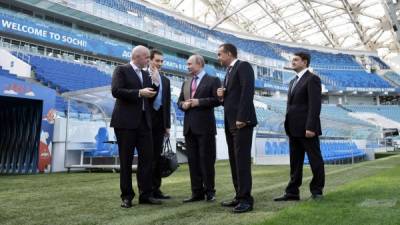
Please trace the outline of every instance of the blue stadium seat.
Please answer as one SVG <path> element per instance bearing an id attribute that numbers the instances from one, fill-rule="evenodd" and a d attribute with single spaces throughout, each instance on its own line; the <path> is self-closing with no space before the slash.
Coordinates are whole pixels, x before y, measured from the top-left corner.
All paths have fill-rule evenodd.
<path id="1" fill-rule="evenodd" d="M 362 70 L 321 70 L 317 69 L 316 73 L 327 77 L 335 81 L 335 85 L 333 86 L 342 87 L 371 88 L 393 88 L 387 81 L 380 77 L 376 74 L 366 72 Z"/>
<path id="2" fill-rule="evenodd" d="M 350 141 L 322 141 L 320 146 L 321 148 L 321 153 L 323 158 L 326 163 L 334 163 L 338 161 L 348 161 L 354 158 L 357 160 L 362 159 L 366 156 L 365 152 L 357 147 L 355 143 Z M 279 141 L 266 141 L 265 144 L 265 154 L 274 156 L 283 155 L 289 155 L 289 146 L 287 142 Z M 309 161 L 307 155 L 306 154 L 304 162 L 308 165 Z"/>
<path id="3" fill-rule="evenodd" d="M 118 156 L 118 145 L 110 143 L 105 142 L 109 141 L 109 137 L 107 129 L 105 127 L 101 127 L 100 129 L 99 127 L 98 133 L 95 137 L 96 143 L 96 149 L 94 150 L 89 151 L 85 152 L 85 157 L 111 157 Z"/>
<path id="4" fill-rule="evenodd" d="M 53 58 L 43 57 L 42 56 L 30 55 L 30 59 L 28 63 L 30 63 L 32 67 L 35 72 L 36 79 L 40 81 L 44 84 L 56 89 L 60 92 L 72 91 L 102 86 L 111 85 L 111 76 L 103 72 L 92 66 L 79 64 Z"/>
<path id="5" fill-rule="evenodd" d="M 24 81 L 24 79 L 16 76 L 15 74 L 11 74 L 9 71 L 4 69 L 0 66 L 0 76 L 8 78 L 10 78 L 18 80 Z"/>
<path id="6" fill-rule="evenodd" d="M 344 105 L 345 108 L 354 112 L 362 112 L 375 113 L 382 116 L 400 123 L 400 106 L 396 105 L 381 105 L 377 106 L 371 105 Z"/>

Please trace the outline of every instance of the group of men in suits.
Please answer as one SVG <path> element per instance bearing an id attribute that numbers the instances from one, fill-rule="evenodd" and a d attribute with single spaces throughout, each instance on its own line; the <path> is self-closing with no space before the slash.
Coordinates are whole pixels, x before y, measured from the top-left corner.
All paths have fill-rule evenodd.
<path id="1" fill-rule="evenodd" d="M 254 202 L 251 192 L 252 187 L 251 164 L 251 150 L 253 129 L 257 124 L 255 109 L 253 102 L 254 94 L 254 71 L 248 62 L 237 60 L 237 48 L 231 44 L 222 44 L 218 50 L 218 58 L 222 66 L 227 67 L 227 72 L 223 83 L 216 77 L 208 75 L 204 70 L 205 62 L 202 56 L 194 55 L 189 58 L 187 64 L 191 78 L 183 83 L 178 103 L 179 108 L 185 112 L 184 121 L 184 132 L 186 148 L 188 152 L 188 161 L 190 174 L 192 195 L 183 201 L 185 203 L 205 200 L 209 202 L 215 201 L 215 170 L 214 166 L 216 158 L 216 122 L 214 114 L 214 107 L 222 105 L 224 109 L 225 132 L 228 148 L 232 177 L 236 196 L 231 200 L 222 202 L 221 205 L 227 207 L 233 207 L 233 213 L 240 213 L 252 211 Z"/>
<path id="2" fill-rule="evenodd" d="M 233 44 L 226 43 L 219 46 L 218 59 L 222 66 L 227 68 L 225 78 L 222 82 L 217 78 L 206 73 L 204 69 L 205 61 L 201 55 L 193 55 L 186 61 L 190 77 L 183 83 L 177 105 L 184 113 L 184 133 L 187 152 L 191 185 L 191 196 L 182 202 L 186 203 L 200 201 L 214 202 L 216 198 L 215 181 L 216 139 L 216 120 L 214 114 L 214 108 L 221 105 L 224 107 L 224 117 L 225 133 L 228 149 L 230 166 L 235 194 L 233 198 L 220 204 L 225 207 L 232 207 L 235 214 L 252 211 L 254 202 L 252 195 L 251 150 L 254 128 L 257 124 L 256 112 L 253 100 L 255 92 L 255 80 L 253 68 L 248 62 L 237 59 L 237 49 Z M 150 52 L 145 46 L 138 46 L 133 49 L 131 63 L 115 68 L 112 81 L 112 93 L 116 100 L 110 126 L 114 127 L 119 149 L 121 172 L 120 171 L 121 207 L 130 208 L 135 194 L 132 187 L 132 170 L 133 148 L 138 150 L 137 181 L 140 195 L 138 204 L 161 204 L 160 199 L 171 198 L 160 191 L 161 179 L 158 166 L 164 138 L 169 135 L 170 122 L 170 107 L 171 93 L 169 80 L 159 73 L 163 60 L 163 54 L 157 50 Z M 278 201 L 300 200 L 299 190 L 302 180 L 302 170 L 305 152 L 308 156 L 314 176 L 310 186 L 313 199 L 321 199 L 324 185 L 324 165 L 319 147 L 318 136 L 322 134 L 319 116 L 321 108 L 321 80 L 307 69 L 311 61 L 309 54 L 300 52 L 295 54 L 291 65 L 298 75 L 291 81 L 289 88 L 285 128 L 290 144 L 290 180 L 284 195 L 273 200 Z M 149 70 L 144 70 L 150 61 Z"/>
<path id="3" fill-rule="evenodd" d="M 118 65 L 113 73 L 111 91 L 116 100 L 110 124 L 114 129 L 118 145 L 120 162 L 120 171 L 121 207 L 128 208 L 132 207 L 132 201 L 135 195 L 132 185 L 132 168 L 134 149 L 137 149 L 138 157 L 137 171 L 136 175 L 139 191 L 139 204 L 161 204 L 160 199 L 166 199 L 171 198 L 160 191 L 161 181 L 161 177 L 158 166 L 163 144 L 164 137 L 169 136 L 170 128 L 170 104 L 171 98 L 170 83 L 168 79 L 160 74 L 159 71 L 163 62 L 163 55 L 160 51 L 156 50 L 149 51 L 149 49 L 143 46 L 137 46 L 133 49 L 130 63 L 119 66 Z"/>

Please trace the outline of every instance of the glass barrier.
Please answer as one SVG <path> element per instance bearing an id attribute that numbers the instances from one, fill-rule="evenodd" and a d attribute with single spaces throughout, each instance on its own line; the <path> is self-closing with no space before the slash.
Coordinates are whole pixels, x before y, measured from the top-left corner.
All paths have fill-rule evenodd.
<path id="1" fill-rule="evenodd" d="M 320 146 L 322 155 L 325 163 L 338 165 L 351 164 L 366 160 L 374 160 L 375 154 L 379 147 L 379 143 L 380 129 L 372 126 L 368 126 L 357 124 L 351 124 L 331 119 L 325 117 L 321 119 L 323 134 L 320 138 Z M 259 123 L 260 124 L 257 128 L 255 140 L 255 153 L 254 158 L 255 164 L 274 165 L 289 165 L 289 141 L 284 131 L 284 118 L 283 117 L 269 117 Z M 304 163 L 309 165 L 309 161 L 306 155 Z"/>

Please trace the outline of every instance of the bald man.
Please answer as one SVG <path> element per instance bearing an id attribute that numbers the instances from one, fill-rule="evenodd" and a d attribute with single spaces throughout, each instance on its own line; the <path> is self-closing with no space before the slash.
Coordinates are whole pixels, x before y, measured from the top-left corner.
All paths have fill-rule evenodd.
<path id="1" fill-rule="evenodd" d="M 152 193 L 152 159 L 153 157 L 151 109 L 154 99 L 158 91 L 159 81 L 156 77 L 152 79 L 147 72 L 143 70 L 149 63 L 150 52 L 145 46 L 136 46 L 132 51 L 132 55 L 130 63 L 116 67 L 113 73 L 111 91 L 116 100 L 113 112 L 110 126 L 114 128 L 118 144 L 120 161 L 120 185 L 122 202 L 120 207 L 129 208 L 132 206 L 132 201 L 135 195 L 132 185 L 132 166 L 134 150 L 136 148 L 138 153 L 137 180 L 139 191 L 139 204 L 161 204 L 161 201 L 153 198 Z"/>
<path id="2" fill-rule="evenodd" d="M 191 182 L 191 186 L 192 196 L 182 201 L 185 203 L 205 200 L 209 202 L 215 201 L 215 170 L 214 166 L 216 158 L 216 142 L 215 138 L 216 132 L 216 122 L 214 114 L 214 107 L 219 106 L 220 102 L 217 96 L 217 90 L 220 86 L 220 80 L 216 77 L 209 76 L 204 70 L 205 63 L 203 57 L 199 55 L 192 55 L 187 61 L 187 65 L 191 78 L 184 82 L 180 96 L 178 100 L 178 107 L 185 112 L 184 117 L 184 132 L 186 148 L 188 153 L 188 160 Z"/>

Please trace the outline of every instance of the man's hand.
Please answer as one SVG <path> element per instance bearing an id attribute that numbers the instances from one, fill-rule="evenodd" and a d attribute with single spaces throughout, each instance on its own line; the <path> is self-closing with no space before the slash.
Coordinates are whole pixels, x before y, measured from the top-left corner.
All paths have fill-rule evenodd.
<path id="1" fill-rule="evenodd" d="M 237 121 L 236 122 L 236 126 L 239 130 L 240 129 L 246 126 L 246 123 L 245 122 Z"/>
<path id="2" fill-rule="evenodd" d="M 152 89 L 154 88 L 142 88 L 144 89 L 140 89 L 139 92 L 140 96 L 143 97 L 147 98 L 151 98 L 155 96 L 157 92 Z"/>
<path id="3" fill-rule="evenodd" d="M 158 69 L 155 67 L 150 69 L 152 70 L 151 76 L 152 82 L 157 85 L 160 84 L 161 77 L 160 76 Z"/>
<path id="4" fill-rule="evenodd" d="M 315 137 L 316 133 L 312 131 L 308 130 L 307 129 L 305 134 L 306 138 L 311 138 Z"/>
<path id="5" fill-rule="evenodd" d="M 223 87 L 217 89 L 217 96 L 219 97 L 220 101 L 222 101 L 224 97 L 224 94 L 225 88 L 221 88 Z"/>
<path id="6" fill-rule="evenodd" d="M 165 129 L 165 135 L 164 133 L 165 137 L 169 137 L 170 135 L 170 129 L 168 128 Z"/>
<path id="7" fill-rule="evenodd" d="M 191 103 L 191 107 L 195 107 L 199 106 L 199 100 L 197 99 L 189 99 L 190 103 Z"/>
<path id="8" fill-rule="evenodd" d="M 188 101 L 184 101 L 182 104 L 182 108 L 185 110 L 189 109 L 191 107 L 191 103 L 189 99 Z"/>

